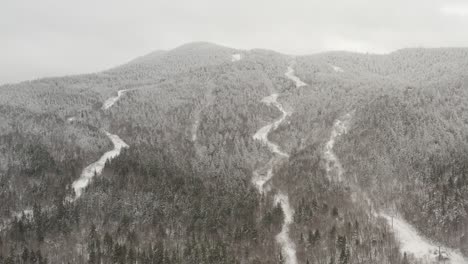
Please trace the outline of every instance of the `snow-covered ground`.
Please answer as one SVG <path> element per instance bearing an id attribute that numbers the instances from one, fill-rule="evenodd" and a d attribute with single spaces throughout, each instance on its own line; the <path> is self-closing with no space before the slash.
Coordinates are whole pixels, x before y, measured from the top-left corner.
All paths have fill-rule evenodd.
<path id="1" fill-rule="evenodd" d="M 288 114 L 284 109 L 281 104 L 277 103 L 278 94 L 276 93 L 262 99 L 262 102 L 268 105 L 273 105 L 279 109 L 282 113 L 282 116 L 276 121 L 261 128 L 254 134 L 253 138 L 262 142 L 267 145 L 272 152 L 281 156 L 288 157 L 290 156 L 288 154 L 280 150 L 279 146 L 275 144 L 268 140 L 268 135 L 271 131 L 275 129 L 284 121 Z"/>
<path id="2" fill-rule="evenodd" d="M 341 73 L 345 71 L 341 68 L 341 67 L 333 65 L 330 65 L 335 72 L 340 72 Z"/>
<path id="3" fill-rule="evenodd" d="M 270 164 L 275 160 L 273 159 L 269 161 L 269 162 L 266 166 L 265 170 L 262 170 L 262 168 L 258 169 L 253 172 L 253 175 L 252 182 L 259 192 L 259 193 L 264 194 L 269 192 L 271 188 L 270 186 L 266 185 L 271 179 L 273 176 L 273 164 Z"/>
<path id="4" fill-rule="evenodd" d="M 73 182 L 72 186 L 75 192 L 75 196 L 72 200 L 78 199 L 81 195 L 85 187 L 88 186 L 94 176 L 101 174 L 106 162 L 118 156 L 123 148 L 128 148 L 129 146 L 121 139 L 116 135 L 111 134 L 107 132 L 105 132 L 108 137 L 112 142 L 115 148 L 103 154 L 99 160 L 91 164 L 85 168 L 82 172 L 80 176 L 77 180 Z"/>
<path id="5" fill-rule="evenodd" d="M 192 126 L 191 132 L 192 136 L 192 141 L 195 142 L 197 141 L 197 138 L 198 130 L 200 122 L 200 117 L 198 112 L 195 117 L 195 120 L 193 125 Z"/>
<path id="6" fill-rule="evenodd" d="M 364 191 L 363 191 L 350 180 L 346 181 L 354 188 L 352 198 L 355 203 L 358 198 L 365 201 L 370 207 L 375 217 L 380 217 L 384 218 L 392 229 L 401 247 L 401 253 L 405 252 L 409 255 L 411 255 L 419 260 L 424 264 L 442 263 L 451 264 L 468 264 L 468 259 L 464 258 L 462 254 L 455 250 L 443 247 L 441 249 L 442 262 L 438 262 L 439 254 L 439 244 L 430 241 L 418 233 L 417 229 L 400 217 L 392 217 L 388 214 L 382 212 L 376 213 L 372 202 Z M 330 138 L 325 147 L 324 154 L 326 161 L 327 176 L 332 180 L 345 181 L 342 176 L 344 171 L 338 157 L 334 154 L 333 149 L 336 139 L 348 131 L 350 121 L 352 117 L 352 113 L 348 113 L 347 115 L 335 121 Z"/>
<path id="7" fill-rule="evenodd" d="M 281 104 L 277 102 L 278 94 L 275 93 L 262 99 L 262 102 L 269 105 L 273 105 L 279 109 L 282 113 L 282 116 L 277 120 L 261 128 L 254 134 L 253 138 L 260 141 L 269 147 L 270 151 L 280 157 L 273 157 L 268 163 L 265 168 L 261 168 L 254 171 L 252 180 L 254 185 L 258 190 L 262 194 L 269 190 L 269 188 L 265 188 L 265 184 L 273 177 L 273 166 L 282 158 L 287 158 L 290 156 L 281 150 L 279 146 L 268 140 L 268 134 L 279 126 L 285 119 L 288 115 Z M 289 227 L 293 220 L 294 212 L 290 205 L 288 195 L 280 192 L 275 195 L 275 203 L 280 205 L 284 214 L 284 220 L 281 232 L 276 237 L 277 242 L 281 247 L 283 256 L 285 257 L 285 264 L 297 264 L 295 244 L 289 236 Z M 261 173 L 266 170 L 266 172 Z"/>
<path id="8" fill-rule="evenodd" d="M 286 264 L 297 264 L 298 262 L 297 258 L 296 253 L 295 243 L 291 239 L 289 235 L 289 228 L 293 221 L 294 210 L 291 207 L 288 196 L 280 192 L 275 195 L 275 203 L 280 204 L 284 214 L 284 220 L 281 231 L 276 237 L 277 243 L 281 245 L 284 259 Z"/>
<path id="9" fill-rule="evenodd" d="M 241 54 L 233 54 L 231 59 L 232 61 L 233 62 L 240 61 L 242 58 Z"/>
<path id="10" fill-rule="evenodd" d="M 102 109 L 105 110 L 106 110 L 113 106 L 121 97 L 124 94 L 129 91 L 136 90 L 134 89 L 123 89 L 125 90 L 120 90 L 117 92 L 117 96 L 111 97 L 106 100 L 103 104 Z"/>
<path id="11" fill-rule="evenodd" d="M 103 154 L 99 160 L 87 166 L 82 172 L 79 178 L 72 183 L 72 186 L 75 192 L 75 196 L 68 199 L 72 201 L 77 199 L 82 195 L 83 189 L 89 185 L 93 177 L 101 174 L 106 162 L 113 159 L 118 156 L 123 148 L 129 148 L 129 146 L 118 136 L 110 133 L 106 131 L 104 131 L 107 137 L 113 142 L 114 148 L 111 150 Z M 117 96 L 111 97 L 104 102 L 102 109 L 106 110 L 113 106 L 121 97 L 125 93 L 129 91 L 136 90 L 135 89 L 126 89 L 117 91 Z"/>
<path id="12" fill-rule="evenodd" d="M 340 162 L 333 150 L 335 143 L 336 139 L 342 135 L 347 132 L 349 124 L 351 118 L 351 114 L 347 114 L 341 119 L 336 120 L 332 129 L 331 135 L 325 146 L 324 155 L 326 162 L 326 175 L 330 181 L 335 181 L 342 182 L 342 175 L 344 171 Z"/>
<path id="13" fill-rule="evenodd" d="M 13 212 L 11 213 L 11 217 L 4 219 L 0 219 L 0 232 L 5 229 L 9 228 L 15 219 L 22 219 L 24 215 L 24 217 L 29 221 L 33 220 L 34 214 L 33 209 L 30 208 L 19 211 Z M 52 207 L 50 206 L 46 206 L 48 207 L 43 207 L 41 212 L 46 213 L 50 212 Z"/>
<path id="14" fill-rule="evenodd" d="M 20 219 L 24 216 L 26 219 L 31 220 L 33 217 L 33 210 L 31 209 L 26 209 L 21 211 L 12 213 L 10 218 L 2 219 L 0 219 L 0 231 L 4 230 L 5 229 L 10 226 L 12 222 L 16 219 Z"/>
<path id="15" fill-rule="evenodd" d="M 293 68 L 291 67 L 293 66 L 289 66 L 287 72 L 285 73 L 286 77 L 293 81 L 298 89 L 298 87 L 306 86 L 307 84 L 301 80 L 296 76 Z"/>
<path id="16" fill-rule="evenodd" d="M 278 94 L 275 93 L 262 99 L 262 102 L 268 105 L 272 104 L 278 108 L 282 113 L 282 116 L 277 120 L 261 128 L 253 135 L 253 139 L 257 140 L 268 146 L 271 152 L 285 158 L 289 157 L 289 155 L 281 150 L 279 146 L 274 143 L 268 140 L 268 136 L 271 131 L 275 129 L 284 121 L 287 116 L 287 113 L 282 106 L 282 105 L 277 102 Z M 261 168 L 255 171 L 254 170 L 254 175 L 252 180 L 254 185 L 256 186 L 260 193 L 263 193 L 269 189 L 265 189 L 265 184 L 272 178 L 273 174 L 273 167 L 277 159 L 273 158 L 273 159 L 269 161 L 265 168 Z"/>
<path id="17" fill-rule="evenodd" d="M 276 156 L 271 159 L 265 166 L 254 171 L 252 181 L 254 185 L 258 190 L 262 194 L 270 190 L 270 186 L 265 187 L 265 185 L 273 176 L 273 171 L 274 165 L 282 159 L 290 157 L 289 155 L 281 150 L 279 146 L 268 140 L 269 133 L 277 128 L 286 118 L 288 114 L 282 105 L 277 100 L 279 95 L 275 93 L 262 99 L 262 102 L 268 105 L 273 105 L 281 111 L 282 113 L 281 117 L 275 121 L 259 129 L 253 136 L 254 139 L 260 141 L 268 147 Z M 296 248 L 295 244 L 290 237 L 289 230 L 293 220 L 294 211 L 289 202 L 289 199 L 287 194 L 280 191 L 274 196 L 275 203 L 280 205 L 284 214 L 284 220 L 281 232 L 276 237 L 276 241 L 281 247 L 282 253 L 286 264 L 297 264 Z M 294 75 L 294 71 L 290 65 L 285 75 L 289 78 L 294 81 L 297 87 L 307 85 Z"/>
<path id="18" fill-rule="evenodd" d="M 72 202 L 79 198 L 82 194 L 84 188 L 89 185 L 93 177 L 101 174 L 104 168 L 107 161 L 113 159 L 118 156 L 123 148 L 129 148 L 129 146 L 118 136 L 110 133 L 106 131 L 104 131 L 107 137 L 113 142 L 114 148 L 107 152 L 102 155 L 99 160 L 87 166 L 82 172 L 79 178 L 72 183 L 72 186 L 75 192 L 75 197 L 68 197 L 67 199 Z M 0 231 L 1 231 L 9 226 L 14 218 L 18 218 L 24 216 L 28 218 L 33 218 L 33 211 L 30 209 L 26 209 L 19 212 L 13 213 L 11 218 L 0 222 Z M 117 96 L 107 99 L 104 103 L 102 109 L 106 110 L 113 106 L 120 98 L 123 94 L 127 92 L 136 89 L 127 89 L 123 90 L 118 90 Z M 67 122 L 71 123 L 75 121 L 76 117 L 67 117 Z"/>
<path id="19" fill-rule="evenodd" d="M 398 217 L 391 217 L 390 215 L 383 213 L 377 214 L 385 219 L 386 219 L 389 226 L 393 226 L 393 232 L 395 233 L 396 237 L 400 243 L 402 253 L 405 252 L 423 261 L 423 263 L 439 263 L 437 261 L 439 257 L 439 244 L 434 243 L 419 234 L 417 230 L 403 219 Z M 464 258 L 459 252 L 452 249 L 441 247 L 441 255 L 444 260 L 440 263 L 453 264 L 468 264 L 468 259 Z"/>
<path id="20" fill-rule="evenodd" d="M 33 215 L 33 210 L 31 209 L 25 209 L 25 210 L 18 212 L 13 213 L 12 216 L 14 218 L 22 218 L 23 216 L 23 215 L 28 219 L 32 219 Z"/>

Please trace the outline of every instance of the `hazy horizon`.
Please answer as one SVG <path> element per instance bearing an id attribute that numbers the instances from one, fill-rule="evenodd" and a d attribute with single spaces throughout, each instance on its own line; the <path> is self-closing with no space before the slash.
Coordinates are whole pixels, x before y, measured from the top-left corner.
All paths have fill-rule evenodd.
<path id="1" fill-rule="evenodd" d="M 245 50 L 256 48 L 268 49 L 291 55 L 302 55 L 339 50 L 367 53 L 388 53 L 399 49 L 411 48 L 468 47 L 468 35 L 462 33 L 468 24 L 468 4 L 460 1 L 419 0 L 409 3 L 403 0 L 391 1 L 358 0 L 354 2 L 334 0 L 327 2 L 297 0 L 288 2 L 250 1 L 243 0 L 233 3 L 223 3 L 214 0 L 170 2 L 166 1 L 102 1 L 98 3 L 88 0 L 72 4 L 56 0 L 49 0 L 38 2 L 21 0 L 6 3 L 0 11 L 0 32 L 6 41 L 0 43 L 0 84 L 12 83 L 46 77 L 80 74 L 101 71 L 121 64 L 156 50 L 169 50 L 186 43 L 204 41 Z"/>

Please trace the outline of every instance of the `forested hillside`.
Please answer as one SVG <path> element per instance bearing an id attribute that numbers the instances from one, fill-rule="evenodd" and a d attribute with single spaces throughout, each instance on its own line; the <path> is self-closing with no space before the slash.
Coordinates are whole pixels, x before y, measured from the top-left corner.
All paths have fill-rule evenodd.
<path id="1" fill-rule="evenodd" d="M 279 190 L 288 194 L 294 215 L 289 234 L 299 263 L 428 263 L 451 258 L 439 253 L 429 260 L 423 260 L 405 250 L 391 223 L 380 217 L 379 213 L 398 215 L 435 244 L 468 254 L 468 49 L 405 49 L 386 55 L 372 55 L 338 52 L 293 57 L 266 50 L 238 50 L 209 43 L 191 43 L 171 50 L 154 52 L 112 69 L 100 73 L 36 80 L 0 87 L 0 263 L 289 263 L 282 248 L 275 240 L 285 220 L 285 213 L 274 197 Z M 101 175 L 98 171 L 78 199 L 68 199 L 74 195 L 72 185 L 86 167 L 113 147 L 105 131 L 118 135 L 127 145 L 114 159 L 107 161 Z M 282 113 L 274 105 L 262 103 L 262 99 L 276 93 L 281 95 L 277 99 L 287 113 L 284 121 L 267 136 L 290 156 L 277 163 L 271 163 L 275 154 L 253 136 L 259 129 L 279 119 Z M 253 174 L 266 164 L 272 164 L 271 192 L 260 193 L 252 182 Z M 338 135 L 336 122 L 346 116 L 350 124 Z M 290 66 L 304 86 L 295 84 L 286 74 Z M 106 99 L 117 95 L 114 103 L 103 108 Z"/>

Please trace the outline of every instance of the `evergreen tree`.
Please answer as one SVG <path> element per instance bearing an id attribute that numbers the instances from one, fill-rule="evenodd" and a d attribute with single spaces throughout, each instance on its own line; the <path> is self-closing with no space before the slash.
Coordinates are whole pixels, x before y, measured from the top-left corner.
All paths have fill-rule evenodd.
<path id="1" fill-rule="evenodd" d="M 28 248 L 25 247 L 21 256 L 21 257 L 23 261 L 23 263 L 26 263 L 29 258 L 29 252 Z"/>
<path id="2" fill-rule="evenodd" d="M 96 264 L 100 263 L 100 240 L 97 233 L 96 226 L 92 223 L 90 230 L 90 232 L 88 236 L 88 244 L 87 248 L 89 256 L 88 261 L 88 263 Z"/>
<path id="3" fill-rule="evenodd" d="M 35 203 L 33 207 L 33 212 L 34 224 L 36 231 L 36 237 L 37 241 L 42 242 L 44 239 L 43 220 L 42 214 L 42 210 L 39 204 Z"/>

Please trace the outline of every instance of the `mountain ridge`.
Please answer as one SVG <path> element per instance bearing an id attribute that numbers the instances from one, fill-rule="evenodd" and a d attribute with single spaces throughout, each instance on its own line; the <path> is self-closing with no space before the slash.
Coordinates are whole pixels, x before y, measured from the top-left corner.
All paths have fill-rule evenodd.
<path id="1" fill-rule="evenodd" d="M 137 64 L 152 64 L 166 55 L 177 55 L 177 53 L 183 53 L 181 55 L 187 55 L 187 54 L 210 50 L 223 50 L 226 54 L 230 52 L 235 53 L 263 52 L 268 53 L 272 53 L 290 58 L 299 57 L 314 57 L 342 55 L 355 56 L 370 56 L 383 57 L 417 51 L 422 52 L 468 52 L 468 47 L 450 47 L 426 48 L 422 47 L 414 48 L 401 48 L 385 54 L 377 54 L 362 52 L 357 52 L 342 50 L 335 50 L 325 51 L 308 54 L 290 55 L 270 49 L 254 48 L 246 50 L 238 49 L 210 42 L 200 41 L 195 42 L 189 42 L 178 46 L 169 50 L 156 50 L 135 58 L 125 63 L 100 71 L 87 73 L 66 75 L 64 76 L 54 76 L 44 77 L 12 83 L 8 83 L 0 85 L 0 89 L 6 86 L 22 83 L 38 81 L 48 79 L 85 76 L 89 75 L 105 73 L 114 69 Z"/>

